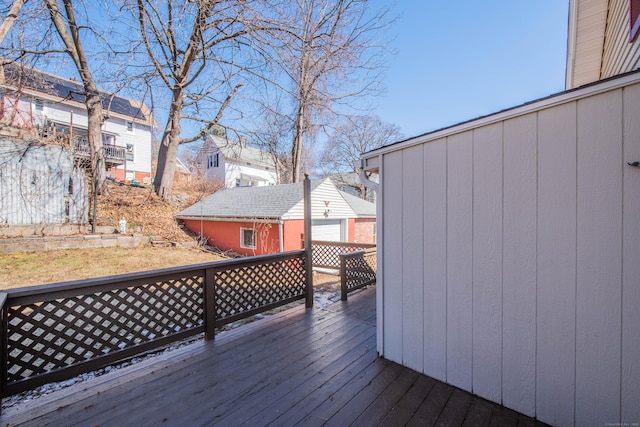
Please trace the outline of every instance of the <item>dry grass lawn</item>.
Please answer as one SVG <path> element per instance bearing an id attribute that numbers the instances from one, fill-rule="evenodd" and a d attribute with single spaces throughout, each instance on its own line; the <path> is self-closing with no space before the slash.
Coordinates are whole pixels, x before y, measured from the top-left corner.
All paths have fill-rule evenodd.
<path id="1" fill-rule="evenodd" d="M 76 249 L 39 252 L 23 252 L 0 255 L 0 290 L 5 289 L 106 276 L 143 271 L 210 262 L 222 259 L 221 256 L 194 249 L 187 249 L 145 246 L 135 248 L 122 248 Z"/>
<path id="2" fill-rule="evenodd" d="M 114 275 L 204 263 L 225 259 L 221 256 L 195 249 L 142 246 L 137 248 L 123 248 L 75 249 L 40 252 L 21 252 L 9 254 L 0 254 L 0 290 Z M 339 277 L 327 274 L 314 274 L 314 286 L 324 290 L 339 290 Z"/>

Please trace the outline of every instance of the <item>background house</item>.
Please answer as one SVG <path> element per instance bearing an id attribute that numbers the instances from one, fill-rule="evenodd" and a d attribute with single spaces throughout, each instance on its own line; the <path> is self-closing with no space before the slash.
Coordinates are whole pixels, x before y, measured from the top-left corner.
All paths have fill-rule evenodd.
<path id="1" fill-rule="evenodd" d="M 640 31 L 640 0 L 571 0 L 569 8 L 569 19 L 566 82 L 566 89 L 570 89 L 637 69 L 640 64 L 640 44 L 638 40 Z"/>
<path id="2" fill-rule="evenodd" d="M 213 182 L 218 181 L 223 182 L 226 188 L 252 186 L 259 186 L 274 185 L 277 181 L 276 166 L 272 156 L 268 153 L 255 147 L 248 146 L 243 141 L 233 142 L 223 137 L 215 135 L 208 135 L 199 156 L 200 167 L 207 179 Z"/>
<path id="3" fill-rule="evenodd" d="M 270 186 L 233 188 L 221 190 L 180 212 L 176 217 L 182 220 L 188 229 L 206 239 L 212 246 L 246 255 L 255 255 L 300 249 L 304 231 L 303 183 Z M 327 179 L 322 181 L 313 181 L 311 194 L 312 204 L 312 235 L 314 240 L 341 241 L 365 243 L 367 230 L 371 230 L 374 221 L 375 209 L 373 204 L 338 191 L 331 181 Z M 369 235 L 368 240 L 372 240 L 373 236 Z"/>
<path id="4" fill-rule="evenodd" d="M 380 174 L 378 197 L 378 351 L 384 357 L 553 425 L 630 425 L 640 420 L 640 214 L 640 168 L 632 166 L 640 157 L 640 77 L 638 58 L 637 16 L 629 8 L 638 1 L 572 1 L 566 92 L 394 144 L 363 155 L 363 169 Z M 593 50 L 588 45 L 595 34 L 600 41 Z"/>
<path id="5" fill-rule="evenodd" d="M 83 86 L 78 81 L 65 79 L 43 72 L 12 63 L 3 65 L 0 69 L 0 134 L 16 137 L 40 138 L 44 141 L 66 142 L 76 159 L 89 159 L 89 150 L 87 142 L 87 119 Z M 113 179 L 135 181 L 149 184 L 151 171 L 151 137 L 154 124 L 152 116 L 144 104 L 104 92 L 103 106 L 106 116 L 103 126 L 103 141 L 105 145 L 108 173 Z"/>
<path id="6" fill-rule="evenodd" d="M 334 173 L 329 176 L 339 190 L 344 192 L 371 202 L 375 202 L 375 192 L 363 185 L 359 178 L 358 174 L 355 172 L 345 172 L 341 173 Z"/>

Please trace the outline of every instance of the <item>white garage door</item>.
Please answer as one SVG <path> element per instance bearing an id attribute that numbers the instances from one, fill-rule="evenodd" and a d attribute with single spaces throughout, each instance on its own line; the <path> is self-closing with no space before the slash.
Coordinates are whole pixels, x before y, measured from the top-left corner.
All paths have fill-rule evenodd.
<path id="1" fill-rule="evenodd" d="M 312 223 L 312 240 L 331 241 L 341 241 L 341 220 L 314 220 Z"/>

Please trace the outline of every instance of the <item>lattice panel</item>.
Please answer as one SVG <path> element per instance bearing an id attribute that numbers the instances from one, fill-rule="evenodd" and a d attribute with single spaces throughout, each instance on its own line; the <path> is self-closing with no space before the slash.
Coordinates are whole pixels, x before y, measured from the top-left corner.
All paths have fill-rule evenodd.
<path id="1" fill-rule="evenodd" d="M 203 322 L 203 277 L 194 276 L 165 282 L 144 284 L 139 286 L 12 307 L 8 308 L 8 383 L 79 363 L 119 350 L 200 326 Z"/>
<path id="2" fill-rule="evenodd" d="M 349 247 L 337 245 L 314 244 L 312 254 L 313 266 L 332 268 L 339 269 L 340 267 L 340 255 L 346 253 L 367 249 L 364 247 Z"/>
<path id="3" fill-rule="evenodd" d="M 265 264 L 245 266 L 216 272 L 216 299 L 217 303 L 216 318 L 220 320 L 273 303 L 305 294 L 305 271 L 303 257 Z"/>
<path id="4" fill-rule="evenodd" d="M 346 279 L 347 289 L 350 290 L 365 284 L 375 283 L 376 279 L 376 272 L 377 268 L 376 259 L 376 255 L 375 251 L 370 253 L 366 253 L 361 256 L 350 257 L 345 260 L 346 266 Z"/>

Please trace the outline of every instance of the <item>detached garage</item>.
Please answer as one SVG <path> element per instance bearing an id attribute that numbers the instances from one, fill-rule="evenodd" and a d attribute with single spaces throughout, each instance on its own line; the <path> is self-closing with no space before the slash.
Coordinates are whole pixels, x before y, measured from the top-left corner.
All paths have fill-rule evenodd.
<path id="1" fill-rule="evenodd" d="M 304 233 L 303 183 L 271 186 L 253 187 L 239 187 L 221 190 L 180 212 L 177 216 L 189 230 L 201 236 L 212 246 L 246 255 L 258 255 L 300 249 Z M 330 179 L 312 181 L 311 188 L 312 222 L 312 238 L 318 240 L 365 243 L 356 240 L 356 235 L 362 241 L 362 233 L 358 233 L 361 222 L 368 223 L 375 220 L 375 205 L 338 190 Z"/>
<path id="2" fill-rule="evenodd" d="M 553 425 L 631 425 L 640 421 L 640 152 L 640 72 L 634 72 L 418 137 L 363 154 L 363 171 L 381 174 L 378 186 L 378 352 L 386 358 Z"/>

